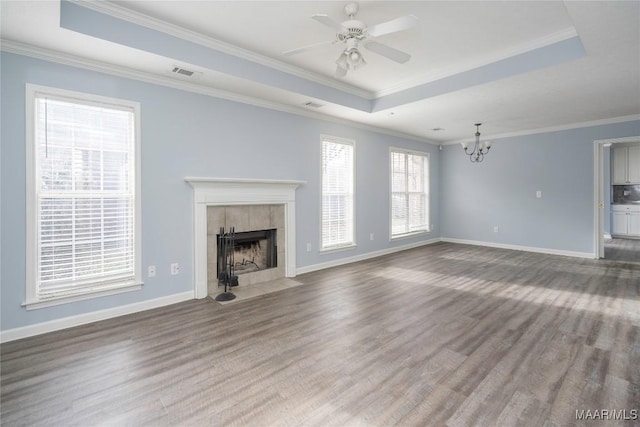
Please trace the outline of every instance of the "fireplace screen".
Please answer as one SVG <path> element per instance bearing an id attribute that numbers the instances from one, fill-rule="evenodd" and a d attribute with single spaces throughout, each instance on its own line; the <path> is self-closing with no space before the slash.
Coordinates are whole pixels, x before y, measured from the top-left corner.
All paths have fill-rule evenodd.
<path id="1" fill-rule="evenodd" d="M 276 229 L 264 230 L 242 232 L 236 232 L 234 236 L 233 258 L 234 262 L 234 272 L 238 275 L 277 267 L 277 262 Z M 225 271 L 224 264 L 225 260 L 221 246 L 221 242 L 220 235 L 217 235 L 217 244 L 218 254 L 217 265 L 218 277 L 221 271 Z"/>

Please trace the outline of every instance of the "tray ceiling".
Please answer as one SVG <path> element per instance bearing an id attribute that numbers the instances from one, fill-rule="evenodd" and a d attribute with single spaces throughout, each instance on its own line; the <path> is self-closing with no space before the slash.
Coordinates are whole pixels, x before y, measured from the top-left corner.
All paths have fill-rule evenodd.
<path id="1" fill-rule="evenodd" d="M 300 113 L 351 121 L 434 143 L 448 143 L 471 139 L 475 130 L 472 123 L 483 122 L 483 136 L 501 136 L 640 118 L 640 2 L 546 2 L 361 1 L 357 18 L 371 25 L 409 14 L 417 16 L 419 24 L 408 30 L 379 37 L 375 40 L 411 54 L 410 61 L 401 65 L 364 49 L 367 65 L 339 79 L 334 76 L 335 60 L 343 47 L 336 43 L 293 56 L 283 56 L 284 51 L 336 37 L 332 30 L 309 18 L 314 14 L 325 14 L 339 22 L 346 19 L 343 2 L 328 1 L 159 1 L 75 2 L 1 1 L 1 33 L 3 50 L 108 68 L 113 72 L 239 101 Z M 196 71 L 192 78 L 170 72 L 176 66 Z M 321 106 L 316 108 L 306 106 L 310 101 Z"/>

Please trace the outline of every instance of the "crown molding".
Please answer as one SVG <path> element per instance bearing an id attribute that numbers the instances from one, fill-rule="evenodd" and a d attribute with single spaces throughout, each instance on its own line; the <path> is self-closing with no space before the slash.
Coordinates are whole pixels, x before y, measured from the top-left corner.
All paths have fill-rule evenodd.
<path id="1" fill-rule="evenodd" d="M 599 140 L 595 140 L 594 142 L 600 144 L 604 144 L 605 147 L 610 146 L 615 143 L 615 144 L 619 144 L 634 143 L 640 142 L 640 135 L 638 136 L 625 137 L 619 138 L 615 138 Z"/>
<path id="2" fill-rule="evenodd" d="M 316 112 L 301 108 L 214 88 L 180 80 L 167 76 L 136 70 L 121 66 L 35 46 L 0 38 L 0 50 L 6 52 L 30 57 L 51 62 L 130 79 L 227 100 L 259 107 L 298 115 L 324 121 L 332 122 L 377 133 L 433 145 L 440 145 L 437 142 L 414 135 L 408 134 Z"/>
<path id="3" fill-rule="evenodd" d="M 346 84 L 327 77 L 248 50 L 187 29 L 125 8 L 107 1 L 71 0 L 66 0 L 72 3 L 107 15 L 174 36 L 199 45 L 244 59 L 317 83 L 354 95 L 370 100 L 374 99 L 374 93 L 369 91 Z"/>
<path id="4" fill-rule="evenodd" d="M 519 136 L 523 136 L 536 134 L 553 132 L 604 125 L 640 120 L 640 114 L 638 114 L 611 118 L 580 122 L 557 126 L 533 129 L 490 135 L 482 138 L 483 140 L 500 139 Z M 442 145 L 453 145 L 465 142 L 474 142 L 476 137 L 472 137 L 453 141 L 443 142 Z"/>
<path id="5" fill-rule="evenodd" d="M 474 61 L 468 61 L 462 65 L 440 69 L 435 73 L 427 74 L 406 80 L 382 90 L 372 93 L 375 99 L 406 90 L 421 85 L 427 84 L 441 79 L 459 74 L 503 60 L 557 43 L 566 40 L 573 38 L 578 36 L 577 31 L 571 27 L 519 45 L 499 51 L 480 60 Z"/>
<path id="6" fill-rule="evenodd" d="M 167 76 L 144 72 L 116 65 L 77 56 L 5 39 L 0 39 L 0 50 L 2 51 L 98 72 L 200 94 L 269 109 L 345 125 L 390 136 L 402 138 L 436 146 L 441 145 L 450 145 L 475 141 L 475 137 L 449 141 L 438 141 L 396 131 L 324 114 L 293 106 L 278 103 L 175 79 Z M 640 120 L 640 115 L 630 115 L 575 123 L 563 125 L 496 134 L 486 135 L 482 139 L 497 139 L 560 131 Z"/>

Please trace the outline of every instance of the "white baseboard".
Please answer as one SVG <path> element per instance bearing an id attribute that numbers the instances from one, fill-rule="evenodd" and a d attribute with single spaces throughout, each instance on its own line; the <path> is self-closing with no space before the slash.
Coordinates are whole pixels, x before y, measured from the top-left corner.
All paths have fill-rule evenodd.
<path id="1" fill-rule="evenodd" d="M 308 266 L 302 267 L 296 269 L 296 274 L 302 274 L 338 266 L 369 259 L 413 248 L 436 243 L 442 241 L 438 238 L 428 240 L 385 249 L 358 255 Z"/>
<path id="2" fill-rule="evenodd" d="M 12 329 L 0 331 L 0 342 L 2 343 L 37 335 L 103 320 L 165 306 L 195 298 L 192 290 L 186 292 L 126 305 L 63 318 Z"/>
<path id="3" fill-rule="evenodd" d="M 547 254 L 592 259 L 596 258 L 593 253 L 578 252 L 572 251 L 558 250 L 546 248 L 532 247 L 516 245 L 470 240 L 442 237 L 441 241 L 446 242 L 462 244 L 482 246 L 505 249 Z"/>
<path id="4" fill-rule="evenodd" d="M 607 234 L 605 233 L 603 237 L 605 238 L 603 239 L 612 239 L 612 235 L 611 234 Z"/>

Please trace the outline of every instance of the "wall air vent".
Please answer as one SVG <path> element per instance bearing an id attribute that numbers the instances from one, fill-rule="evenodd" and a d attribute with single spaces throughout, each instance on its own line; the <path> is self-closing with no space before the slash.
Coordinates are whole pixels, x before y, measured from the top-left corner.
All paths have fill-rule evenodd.
<path id="1" fill-rule="evenodd" d="M 190 77 L 194 75 L 194 71 L 189 70 L 179 67 L 175 66 L 172 70 L 173 73 L 175 73 L 186 76 Z"/>
<path id="2" fill-rule="evenodd" d="M 323 105 L 316 102 L 310 101 L 303 104 L 307 107 L 315 108 L 319 108 L 323 106 Z"/>

